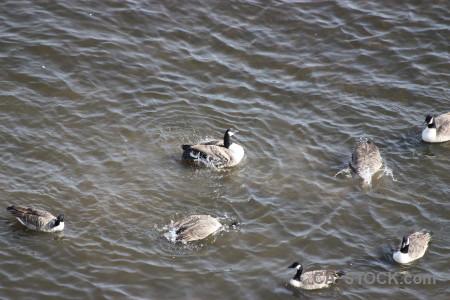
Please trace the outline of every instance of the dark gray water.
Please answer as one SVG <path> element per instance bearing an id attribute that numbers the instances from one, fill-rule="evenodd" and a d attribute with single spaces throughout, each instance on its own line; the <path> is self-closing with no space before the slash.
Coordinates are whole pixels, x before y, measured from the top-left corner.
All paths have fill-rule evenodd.
<path id="1" fill-rule="evenodd" d="M 67 215 L 64 234 L 41 234 L 25 229 L 5 209 L 0 215 L 0 299 L 294 299 L 300 296 L 363 299 L 449 299 L 449 239 L 450 143 L 426 144 L 419 139 L 425 115 L 450 111 L 449 66 L 450 4 L 447 0 L 437 1 L 27 1 L 6 0 L 0 6 L 0 120 L 1 207 L 20 203 Z M 345 269 L 348 273 L 367 272 L 434 277 L 435 284 L 370 283 L 344 279 L 329 289 L 313 292 L 297 292 L 284 285 L 295 273 L 286 267 L 298 260 L 309 270 L 316 268 Z M 192 168 L 181 163 L 181 144 L 221 137 L 228 126 L 241 130 L 235 140 L 247 150 L 243 164 L 231 169 Z M 187 244 L 173 243 L 164 237 L 166 225 L 189 214 L 208 214 L 220 218 L 222 223 L 241 222 L 241 228 L 223 230 L 201 242 Z M 354 174 L 339 171 L 345 169 L 354 143 L 362 137 L 373 138 L 386 164 L 375 176 L 371 187 L 364 187 Z M 408 266 L 398 266 L 389 256 L 403 235 L 418 230 L 428 230 L 434 233 L 427 255 Z"/>

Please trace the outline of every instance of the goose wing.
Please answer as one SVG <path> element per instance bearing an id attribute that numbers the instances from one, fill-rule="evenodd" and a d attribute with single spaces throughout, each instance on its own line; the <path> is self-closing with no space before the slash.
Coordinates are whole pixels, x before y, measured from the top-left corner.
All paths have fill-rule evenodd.
<path id="1" fill-rule="evenodd" d="M 431 235 L 428 233 L 419 232 L 415 232 L 410 235 L 409 236 L 410 244 L 408 253 L 411 258 L 416 259 L 422 257 L 425 253 L 428 246 L 428 244 L 431 239 Z"/>
<path id="2" fill-rule="evenodd" d="M 437 128 L 437 135 L 442 136 L 450 137 L 450 119 L 445 122 L 441 122 L 439 126 Z"/>
<path id="3" fill-rule="evenodd" d="M 18 219 L 25 225 L 31 225 L 37 229 L 44 228 L 48 223 L 57 218 L 50 213 L 46 211 L 24 206 L 9 206 L 7 209 L 12 215 Z"/>
<path id="4" fill-rule="evenodd" d="M 222 225 L 214 218 L 208 215 L 194 215 L 186 218 L 174 224 L 174 227 L 177 228 L 177 240 L 181 240 L 192 241 L 201 239 L 205 238 L 219 229 Z"/>
<path id="5" fill-rule="evenodd" d="M 367 154 L 368 152 L 366 143 L 361 142 L 356 144 L 352 153 L 351 166 L 357 171 L 367 163 Z"/>
<path id="6" fill-rule="evenodd" d="M 438 116 L 434 118 L 436 125 L 437 135 L 442 136 L 446 136 L 450 137 L 450 112 L 443 114 Z"/>
<path id="7" fill-rule="evenodd" d="M 224 141 L 222 140 L 211 140 L 209 141 L 199 142 L 199 143 L 194 145 L 186 144 L 185 144 L 181 146 L 183 150 L 187 150 L 192 149 L 190 148 L 194 146 L 205 145 L 211 145 L 224 147 Z"/>
<path id="8" fill-rule="evenodd" d="M 340 277 L 336 271 L 326 270 L 313 270 L 315 271 L 310 271 L 306 272 L 301 275 L 301 281 L 305 289 L 318 289 L 326 287 L 330 284 L 335 282 L 336 278 Z"/>
<path id="9" fill-rule="evenodd" d="M 369 168 L 372 174 L 380 168 L 382 164 L 382 159 L 379 150 L 377 146 L 371 142 L 370 143 L 366 142 L 360 142 L 355 145 L 355 148 L 352 154 L 351 164 L 352 166 L 358 174 L 365 168 Z"/>
<path id="10" fill-rule="evenodd" d="M 191 146 L 190 145 L 190 149 L 194 151 L 194 154 L 198 154 L 195 151 L 197 151 L 201 158 L 208 160 L 209 162 L 216 163 L 225 164 L 231 161 L 232 159 L 230 151 L 226 148 L 221 146 L 213 145 L 205 145 L 200 144 Z"/>
<path id="11" fill-rule="evenodd" d="M 450 123 L 450 112 L 443 114 L 438 116 L 434 118 L 436 125 L 436 127 L 440 128 L 439 127 L 444 125 L 445 124 Z"/>
<path id="12" fill-rule="evenodd" d="M 199 143 L 201 145 L 213 145 L 220 146 L 224 147 L 224 141 L 222 140 L 210 140 L 212 141 L 208 141 Z"/>

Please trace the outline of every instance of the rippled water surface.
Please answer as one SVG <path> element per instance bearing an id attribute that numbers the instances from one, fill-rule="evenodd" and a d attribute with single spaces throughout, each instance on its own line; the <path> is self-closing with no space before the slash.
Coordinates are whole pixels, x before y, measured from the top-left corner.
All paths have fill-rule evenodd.
<path id="1" fill-rule="evenodd" d="M 0 242 L 0 299 L 231 299 L 350 298 L 449 299 L 449 243 L 450 143 L 426 144 L 420 138 L 424 116 L 450 111 L 449 67 L 450 5 L 447 0 L 406 1 L 54 1 L 5 0 L 0 7 L 0 140 L 1 185 Z M 316 268 L 343 269 L 348 272 L 408 272 L 416 276 L 434 276 L 436 284 L 372 283 L 342 280 L 327 290 L 306 292 L 292 290 L 285 284 L 295 273 L 286 267 L 298 260 L 309 270 Z M 224 130 L 230 126 L 241 130 L 234 140 L 246 149 L 245 159 L 238 167 L 221 170 L 182 164 L 180 145 L 223 136 Z M 239 220 L 241 227 L 224 229 L 200 242 L 175 243 L 166 237 L 168 225 L 190 214 L 210 214 L 226 225 Z M 67 216 L 64 234 L 42 234 L 25 229 L 4 209 L 11 204 L 29 205 Z M 361 138 L 371 138 L 379 146 L 385 165 L 367 188 L 351 171 L 345 172 L 354 143 Z M 408 266 L 399 266 L 390 259 L 392 251 L 403 235 L 420 229 L 434 232 L 426 256 Z"/>

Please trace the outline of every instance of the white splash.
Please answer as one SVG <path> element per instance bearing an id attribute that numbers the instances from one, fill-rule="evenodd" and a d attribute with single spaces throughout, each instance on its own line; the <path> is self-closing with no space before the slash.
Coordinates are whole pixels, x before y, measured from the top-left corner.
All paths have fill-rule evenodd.
<path id="1" fill-rule="evenodd" d="M 388 177 L 394 182 L 398 181 L 396 180 L 398 179 L 394 177 L 393 171 L 387 164 L 385 160 L 384 162 L 383 169 L 381 174 L 380 176 L 384 175 Z"/>
<path id="2" fill-rule="evenodd" d="M 345 178 L 349 179 L 352 178 L 352 170 L 350 166 L 347 166 L 347 167 L 341 170 L 334 175 L 334 179 L 335 178 L 338 176 L 342 174 L 344 174 Z"/>
<path id="3" fill-rule="evenodd" d="M 383 160 L 383 168 L 378 171 L 375 174 L 371 175 L 369 169 L 365 170 L 362 176 L 361 177 L 363 181 L 363 186 L 369 188 L 372 186 L 372 179 L 374 175 L 378 180 L 384 176 L 385 176 L 389 178 L 394 182 L 398 181 L 397 180 L 394 175 L 393 170 L 389 167 L 384 159 Z M 348 166 L 338 172 L 334 175 L 334 179 L 335 178 L 341 175 L 345 176 L 346 179 L 351 179 L 357 177 L 358 177 L 349 164 Z"/>
<path id="4" fill-rule="evenodd" d="M 163 235 L 168 241 L 173 243 L 182 242 L 183 244 L 187 244 L 187 242 L 183 240 L 176 240 L 177 236 L 176 232 L 178 228 L 176 228 L 173 226 L 174 222 L 175 221 L 171 220 L 171 223 L 167 225 L 166 225 L 160 230 L 162 231 L 166 231 Z"/>
<path id="5" fill-rule="evenodd" d="M 162 235 L 167 239 L 167 240 L 174 243 L 177 242 L 176 237 L 177 237 L 176 230 L 177 229 L 173 228 L 171 229 Z"/>
<path id="6" fill-rule="evenodd" d="M 361 177 L 363 180 L 363 184 L 367 186 L 367 187 L 371 187 L 372 178 L 372 174 L 371 173 L 370 168 L 367 168 L 362 172 Z"/>
<path id="7" fill-rule="evenodd" d="M 173 227 L 174 222 L 171 219 L 171 223 L 162 227 L 161 231 L 166 231 L 163 235 L 165 238 L 171 242 L 176 242 L 176 236 L 177 238 L 176 232 L 176 228 Z"/>

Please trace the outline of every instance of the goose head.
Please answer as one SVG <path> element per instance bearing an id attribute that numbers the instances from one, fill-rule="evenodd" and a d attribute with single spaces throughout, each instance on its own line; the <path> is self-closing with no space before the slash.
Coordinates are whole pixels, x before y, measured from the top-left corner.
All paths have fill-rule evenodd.
<path id="1" fill-rule="evenodd" d="M 64 222 L 65 215 L 64 214 L 61 214 L 56 218 L 55 225 L 56 226 L 60 225 L 59 224 Z"/>
<path id="2" fill-rule="evenodd" d="M 226 134 L 231 137 L 232 136 L 240 131 L 237 130 L 232 128 L 230 128 L 226 130 Z"/>
<path id="3" fill-rule="evenodd" d="M 429 115 L 427 116 L 426 116 L 424 124 L 425 122 L 429 128 L 435 127 L 434 126 L 435 124 L 434 117 Z"/>
<path id="4" fill-rule="evenodd" d="M 232 128 L 228 128 L 230 129 L 227 129 L 224 135 L 224 144 L 225 148 L 229 148 L 232 142 L 231 143 L 231 138 L 234 134 L 238 132 L 238 131 Z"/>
<path id="5" fill-rule="evenodd" d="M 287 268 L 293 268 L 298 270 L 303 267 L 302 266 L 300 263 L 296 262 L 295 262 L 292 264 Z"/>
<path id="6" fill-rule="evenodd" d="M 402 242 L 400 250 L 401 253 L 407 254 L 409 249 L 409 246 L 410 242 L 408 237 L 404 236 Z"/>
<path id="7" fill-rule="evenodd" d="M 303 268 L 301 264 L 297 262 L 294 262 L 293 264 L 288 267 L 289 268 L 293 268 L 297 270 L 297 271 L 294 277 L 290 280 L 290 284 L 297 286 L 299 281 L 301 281 L 301 277 L 303 270 Z"/>

